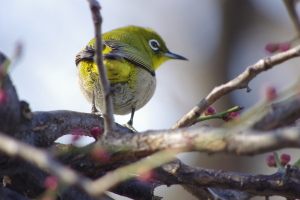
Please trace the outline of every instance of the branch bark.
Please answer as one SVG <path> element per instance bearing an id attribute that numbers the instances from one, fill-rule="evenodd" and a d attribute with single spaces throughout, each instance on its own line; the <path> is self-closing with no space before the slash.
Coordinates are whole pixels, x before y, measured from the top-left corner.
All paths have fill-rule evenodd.
<path id="1" fill-rule="evenodd" d="M 168 185 L 176 184 L 180 184 L 191 185 L 199 187 L 211 187 L 221 189 L 230 189 L 248 192 L 250 197 L 253 196 L 250 194 L 264 196 L 278 195 L 296 199 L 300 197 L 299 184 L 299 168 L 293 167 L 283 170 L 271 175 L 248 175 L 237 173 L 229 172 L 218 170 L 205 169 L 196 167 L 191 167 L 177 161 L 173 162 L 165 165 L 154 171 L 158 173 L 159 180 L 163 182 Z"/>
<path id="2" fill-rule="evenodd" d="M 204 99 L 195 107 L 173 125 L 172 129 L 187 127 L 193 124 L 200 115 L 211 105 L 217 100 L 223 96 L 235 90 L 240 89 L 246 88 L 248 93 L 252 90 L 248 86 L 249 81 L 250 81 L 261 72 L 266 71 L 279 64 L 292 58 L 299 56 L 300 46 L 299 45 L 285 52 L 282 52 L 265 59 L 262 59 L 253 65 L 249 66 L 244 72 L 234 79 L 224 84 L 214 88 L 207 96 L 205 99 Z"/>
<path id="3" fill-rule="evenodd" d="M 109 133 L 115 130 L 115 123 L 113 113 L 114 113 L 113 102 L 111 94 L 112 89 L 109 83 L 105 68 L 103 63 L 102 48 L 102 33 L 101 28 L 102 22 L 102 18 L 100 14 L 100 10 L 101 8 L 97 0 L 88 0 L 89 2 L 93 18 L 95 30 L 95 42 L 96 52 L 95 56 L 96 56 L 95 60 L 97 64 L 98 68 L 99 75 L 101 88 L 103 92 L 104 99 L 103 100 L 104 109 L 102 114 L 103 114 L 105 125 L 105 129 L 104 133 L 101 137 L 106 137 Z"/>
<path id="4" fill-rule="evenodd" d="M 103 147 L 108 149 L 109 155 L 106 159 L 93 159 L 93 154 L 85 151 L 69 153 L 58 158 L 65 164 L 71 165 L 75 170 L 83 170 L 87 174 L 107 170 L 111 170 L 150 155 L 158 151 L 169 149 L 179 149 L 184 148 L 189 150 L 187 151 L 196 151 L 210 153 L 224 153 L 236 155 L 246 155 L 250 156 L 285 148 L 290 147 L 300 148 L 300 127 L 293 127 L 278 129 L 271 131 L 243 130 L 226 130 L 206 127 L 194 129 L 180 129 L 172 131 L 163 131 L 147 132 L 130 135 L 126 134 L 122 137 L 112 139 L 106 142 L 113 145 L 103 146 Z M 82 163 L 87 163 L 83 168 L 81 165 Z"/>
<path id="5" fill-rule="evenodd" d="M 300 35 L 300 23 L 297 12 L 296 13 L 295 4 L 295 0 L 283 0 L 284 3 L 289 15 L 292 22 L 296 30 L 298 38 Z"/>
<path id="6" fill-rule="evenodd" d="M 91 188 L 91 181 L 84 177 L 80 177 L 77 173 L 55 161 L 45 150 L 39 149 L 36 148 L 18 141 L 0 132 L 0 150 L 10 156 L 13 157 L 17 156 L 25 160 L 33 163 L 37 166 L 42 169 L 47 169 L 53 172 L 58 179 L 63 183 L 67 184 L 71 186 L 76 186 L 82 189 L 88 194 L 93 195 L 90 193 L 98 188 Z M 100 196 L 98 196 L 101 200 Z"/>

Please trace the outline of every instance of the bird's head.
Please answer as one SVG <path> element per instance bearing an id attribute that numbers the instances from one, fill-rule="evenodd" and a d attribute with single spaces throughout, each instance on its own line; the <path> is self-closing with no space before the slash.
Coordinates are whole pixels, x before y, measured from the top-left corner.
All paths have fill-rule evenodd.
<path id="1" fill-rule="evenodd" d="M 155 70 L 163 63 L 168 60 L 171 59 L 187 60 L 186 58 L 177 54 L 170 52 L 166 46 L 165 42 L 164 41 L 156 32 L 149 28 L 140 28 L 144 30 L 142 31 L 141 32 L 145 38 L 144 45 L 145 47 L 152 58 Z"/>
<path id="2" fill-rule="evenodd" d="M 150 55 L 155 70 L 164 62 L 170 59 L 188 60 L 184 57 L 170 52 L 166 46 L 165 42 L 163 40 L 156 32 L 149 28 L 145 28 L 136 26 L 127 26 L 129 27 L 124 27 L 129 34 L 130 32 L 130 45 L 134 46 L 142 52 L 146 54 Z M 128 38 L 129 40 L 129 35 Z"/>

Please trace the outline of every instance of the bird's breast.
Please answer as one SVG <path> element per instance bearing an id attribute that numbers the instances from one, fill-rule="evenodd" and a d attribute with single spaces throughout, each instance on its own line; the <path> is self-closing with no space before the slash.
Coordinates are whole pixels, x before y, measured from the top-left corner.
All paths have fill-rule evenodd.
<path id="1" fill-rule="evenodd" d="M 147 104 L 154 94 L 156 87 L 156 78 L 153 76 L 147 71 L 146 70 L 139 67 L 135 67 L 134 72 L 135 70 L 133 77 L 130 77 L 128 82 L 126 83 L 121 84 L 119 91 L 118 91 L 113 94 L 114 108 L 114 113 L 122 115 L 131 113 L 132 107 L 134 106 L 136 111 L 137 110 L 138 110 Z"/>
<path id="2" fill-rule="evenodd" d="M 119 89 L 115 91 L 112 95 L 113 95 L 114 112 L 116 114 L 123 115 L 131 113 L 133 105 L 137 111 L 138 110 L 147 104 L 154 94 L 156 86 L 156 80 L 155 76 L 152 76 L 148 71 L 125 60 L 121 61 L 116 61 L 104 62 L 110 83 L 113 87 L 119 84 Z M 93 63 L 85 62 L 79 62 L 77 72 L 78 80 L 80 87 L 81 91 L 87 100 L 87 101 L 91 103 L 93 89 L 95 93 L 95 104 L 98 109 L 103 110 L 103 93 L 101 89 L 98 74 L 97 66 Z"/>

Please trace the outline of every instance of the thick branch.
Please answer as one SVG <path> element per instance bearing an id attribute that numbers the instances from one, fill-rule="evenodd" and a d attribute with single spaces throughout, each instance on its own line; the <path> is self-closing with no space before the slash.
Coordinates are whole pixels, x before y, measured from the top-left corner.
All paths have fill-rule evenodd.
<path id="1" fill-rule="evenodd" d="M 0 195 L 2 199 L 9 200 L 17 200 L 15 199 L 22 200 L 29 200 L 29 199 L 22 195 L 14 191 L 4 187 L 0 187 Z"/>
<path id="2" fill-rule="evenodd" d="M 75 134 L 84 135 L 92 137 L 90 130 L 94 127 L 98 127 L 102 130 L 104 129 L 103 118 L 100 117 L 94 114 L 86 113 L 79 113 L 79 112 L 60 110 L 62 111 L 38 112 L 32 112 L 33 119 L 29 122 L 23 124 L 20 129 L 18 133 L 17 138 L 27 143 L 34 145 L 34 146 L 47 147 L 51 146 L 55 140 L 64 135 L 71 134 Z M 131 131 L 121 125 L 117 125 L 116 129 L 120 135 L 122 132 L 129 132 Z"/>
<path id="3" fill-rule="evenodd" d="M 249 175 L 237 173 L 218 170 L 205 169 L 196 167 L 191 167 L 184 164 L 178 161 L 173 162 L 165 165 L 155 171 L 157 174 L 157 178 L 165 184 L 169 185 L 176 184 L 180 184 L 191 185 L 199 187 L 211 187 L 221 189 L 231 189 L 235 190 L 244 191 L 257 195 L 265 196 L 278 195 L 296 199 L 300 197 L 299 182 L 299 169 L 295 167 L 288 168 L 286 172 L 283 170 L 271 175 Z"/>
<path id="4" fill-rule="evenodd" d="M 103 171 L 111 170 L 128 163 L 133 162 L 139 159 L 150 155 L 158 151 L 170 148 L 174 149 L 189 148 L 189 151 L 195 151 L 211 153 L 217 153 L 222 152 L 237 155 L 254 155 L 276 150 L 287 147 L 293 147 L 300 148 L 300 128 L 296 127 L 273 130 L 273 131 L 240 130 L 231 130 L 219 129 L 207 127 L 195 129 L 181 129 L 170 131 L 155 131 L 133 134 L 124 134 L 124 136 L 106 141 L 109 146 L 104 144 L 104 148 L 107 148 L 110 153 L 105 159 L 95 159 L 91 153 L 83 151 L 71 152 L 61 156 L 59 160 L 75 169 L 83 172 L 87 175 Z M 85 166 L 81 164 L 85 162 Z"/>
<path id="5" fill-rule="evenodd" d="M 300 46 L 299 45 L 285 52 L 282 52 L 265 59 L 262 59 L 253 65 L 249 66 L 244 72 L 234 79 L 225 84 L 216 87 L 210 92 L 206 98 L 201 101 L 201 102 L 178 121 L 177 120 L 176 124 L 171 128 L 174 129 L 182 127 L 187 127 L 193 124 L 200 115 L 211 105 L 217 100 L 223 96 L 235 90 L 240 89 L 247 88 L 247 92 L 251 91 L 248 85 L 249 81 L 251 80 L 260 73 L 268 70 L 272 68 L 272 67 L 290 59 L 299 56 Z"/>
<path id="6" fill-rule="evenodd" d="M 197 150 L 211 152 L 223 151 L 229 153 L 238 154 L 239 150 L 244 148 L 244 154 L 249 155 L 256 153 L 261 153 L 281 148 L 287 147 L 293 143 L 290 138 L 284 136 L 289 129 L 283 129 L 281 134 L 277 130 L 271 131 L 270 130 L 292 124 L 300 117 L 300 106 L 297 94 L 281 102 L 272 105 L 268 114 L 252 126 L 257 130 L 245 130 L 241 131 L 237 130 L 217 129 L 206 127 L 199 129 L 192 130 L 190 129 L 163 131 L 123 134 L 116 136 L 112 140 L 99 141 L 103 146 L 108 148 L 108 154 L 107 159 L 99 160 L 96 162 L 89 162 L 92 158 L 91 154 L 86 154 L 84 150 L 70 151 L 60 157 L 61 161 L 66 164 L 71 164 L 75 169 L 79 169 L 82 163 L 88 163 L 86 166 L 86 174 L 93 173 L 93 170 L 104 171 L 111 170 L 130 162 L 133 162 L 141 158 L 152 154 L 156 152 L 170 147 L 177 148 L 196 145 Z M 60 144 L 59 148 L 66 150 L 70 148 Z M 255 141 L 251 146 L 250 138 Z M 268 132 L 260 132 L 259 130 L 270 131 Z M 218 147 L 213 150 L 208 148 Z M 231 144 L 231 150 L 229 150 L 229 144 Z M 241 145 L 238 147 L 232 147 L 235 145 Z M 267 141 L 259 140 L 265 138 Z M 242 141 L 239 138 L 244 137 Z M 200 141 L 199 145 L 196 141 Z M 293 142 L 296 142 L 296 137 Z M 237 141 L 243 142 L 238 143 Z"/>
<path id="7" fill-rule="evenodd" d="M 289 125 L 294 124 L 296 120 L 300 118 L 300 100 L 298 96 L 299 94 L 295 96 L 293 96 L 284 101 L 272 104 L 270 107 L 268 112 L 266 116 L 265 116 L 253 125 L 252 128 L 259 130 L 265 131 Z"/>
<path id="8" fill-rule="evenodd" d="M 52 158 L 49 153 L 44 150 L 36 148 L 18 141 L 0 132 L 0 150 L 10 156 L 13 157 L 17 156 L 25 160 L 33 163 L 37 166 L 42 169 L 48 169 L 53 172 L 58 179 L 62 182 L 67 184 L 71 186 L 76 186 L 84 190 L 87 194 L 91 194 L 96 188 L 91 188 L 91 181 L 86 178 L 78 176 L 74 171 L 60 164 L 53 159 Z"/>
<path id="9" fill-rule="evenodd" d="M 222 137 L 226 137 L 226 130 L 222 129 L 204 128 L 196 130 L 164 131 L 150 131 L 142 133 L 129 133 L 128 129 L 118 125 L 118 131 L 111 134 L 114 139 L 105 140 L 99 140 L 99 142 L 106 147 L 110 146 L 109 151 L 109 159 L 100 160 L 96 163 L 90 161 L 92 156 L 85 150 L 80 147 L 76 152 L 72 146 L 73 150 L 61 156 L 60 159 L 66 164 L 72 164 L 75 169 L 81 168 L 81 163 L 86 163 L 87 175 L 93 170 L 106 171 L 117 166 L 121 166 L 129 162 L 135 161 L 143 157 L 150 155 L 156 151 L 171 147 L 190 145 L 189 141 L 193 141 L 190 134 L 186 134 L 183 138 L 185 132 L 193 131 L 196 135 L 203 137 L 203 143 L 214 140 L 213 134 L 204 141 L 204 135 L 208 135 L 217 131 Z M 51 112 L 37 112 L 33 113 L 33 120 L 23 125 L 18 135 L 22 137 L 18 139 L 36 146 L 47 147 L 51 146 L 58 137 L 68 134 L 77 133 L 90 136 L 90 131 L 93 127 L 98 126 L 103 130 L 103 119 L 93 114 L 81 113 L 69 111 L 53 111 Z M 263 118 L 263 124 L 258 122 L 254 127 L 263 130 L 269 130 L 293 123 L 293 121 L 300 117 L 300 108 L 297 95 L 282 102 L 272 105 L 273 108 L 267 116 Z M 259 134 L 268 133 L 272 138 L 272 131 L 268 132 L 262 132 L 248 130 L 254 136 L 259 137 Z M 66 145 L 60 145 L 61 149 L 65 152 L 70 148 Z M 171 138 L 178 138 L 174 145 L 170 144 L 175 141 Z M 263 146 L 263 143 L 258 143 L 254 147 Z M 227 141 L 220 142 L 226 146 Z M 280 146 L 276 148 L 282 148 L 285 146 Z M 203 146 L 204 150 L 208 147 Z M 250 138 L 251 134 L 246 136 Z M 283 143 L 280 145 L 289 145 Z M 274 150 L 274 147 L 268 150 Z M 216 139 L 215 143 L 220 140 Z M 271 141 L 269 139 L 266 144 Z M 268 129 L 261 129 L 264 127 Z M 91 149 L 92 146 L 87 148 Z"/>
<path id="10" fill-rule="evenodd" d="M 14 135 L 18 132 L 22 118 L 21 113 L 21 108 L 19 100 L 17 95 L 16 90 L 11 81 L 9 75 L 7 75 L 2 78 L 0 78 L 0 81 L 2 81 L 2 83 L 0 87 L 0 90 L 3 90 L 6 94 L 8 96 L 9 100 L 6 104 L 1 103 L 0 106 L 0 129 L 1 131 L 5 131 L 7 134 Z"/>

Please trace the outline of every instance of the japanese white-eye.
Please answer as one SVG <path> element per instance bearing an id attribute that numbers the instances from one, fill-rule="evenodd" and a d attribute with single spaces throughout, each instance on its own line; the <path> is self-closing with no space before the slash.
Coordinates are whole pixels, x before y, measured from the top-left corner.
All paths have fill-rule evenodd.
<path id="1" fill-rule="evenodd" d="M 187 59 L 179 55 L 170 52 L 161 37 L 154 31 L 149 28 L 145 28 L 136 26 L 126 26 L 128 27 L 119 28 L 103 34 L 103 59 L 110 85 L 114 86 L 119 83 L 120 88 L 113 93 L 113 98 L 114 114 L 123 115 L 131 113 L 131 117 L 128 124 L 132 126 L 134 112 L 145 106 L 152 97 L 156 87 L 156 83 L 155 70 L 164 62 L 170 59 L 174 59 L 187 60 Z M 95 105 L 100 111 L 103 110 L 103 94 L 101 90 L 98 73 L 98 70 L 93 58 L 95 53 L 95 39 L 92 39 L 76 56 L 77 73 L 78 81 L 81 91 L 88 102 L 92 102 L 93 91 L 94 91 Z"/>

